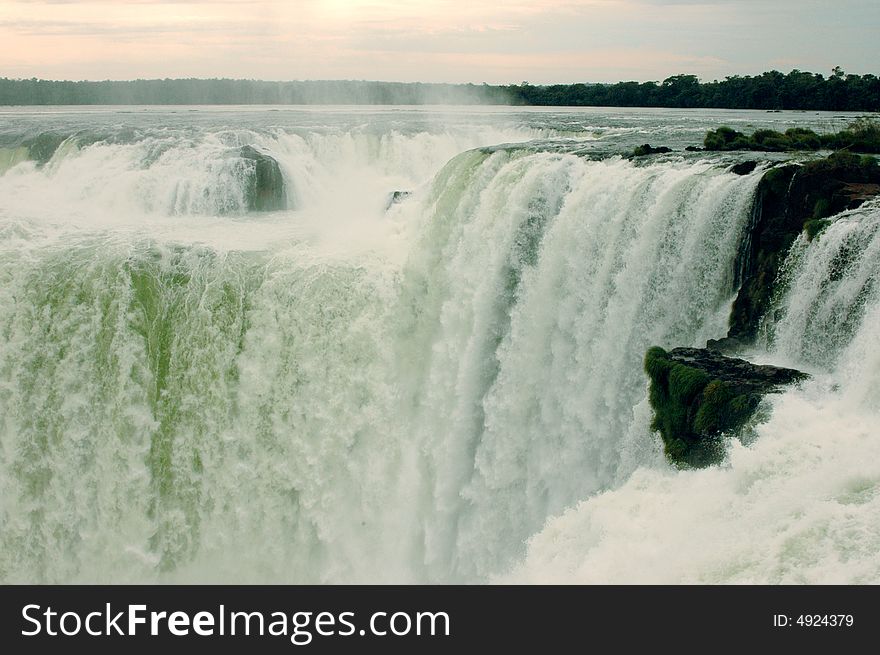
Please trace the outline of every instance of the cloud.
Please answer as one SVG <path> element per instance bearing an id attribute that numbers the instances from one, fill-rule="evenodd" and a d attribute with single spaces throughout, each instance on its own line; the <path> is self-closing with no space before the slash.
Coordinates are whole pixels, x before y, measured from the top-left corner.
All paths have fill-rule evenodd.
<path id="1" fill-rule="evenodd" d="M 211 5 L 234 4 L 266 4 L 266 0 L 8 0 L 5 4 L 58 5 L 70 4 L 71 5 L 97 5 L 101 4 L 124 5 L 147 5 L 149 4 L 158 5 L 194 4 Z"/>
<path id="2" fill-rule="evenodd" d="M 232 34 L 262 29 L 261 24 L 255 23 L 248 25 L 233 25 L 223 22 L 197 22 L 139 23 L 135 25 L 118 25 L 94 22 L 48 21 L 5 21 L 0 26 L 14 32 L 30 36 L 70 36 L 101 37 L 121 35 L 138 36 L 147 36 L 156 34 L 175 35 L 208 32 L 212 31 Z"/>
<path id="3" fill-rule="evenodd" d="M 235 76 L 272 78 L 357 78 L 438 81 L 553 82 L 661 79 L 674 73 L 693 72 L 707 79 L 784 67 L 829 71 L 836 63 L 853 72 L 872 72 L 880 58 L 880 3 L 875 0 L 839 0 L 832 5 L 820 0 L 549 0 L 425 0 L 418 2 L 378 0 L 82 0 L 0 0 L 0 37 L 5 45 L 0 75 L 81 77 L 204 76 Z"/>

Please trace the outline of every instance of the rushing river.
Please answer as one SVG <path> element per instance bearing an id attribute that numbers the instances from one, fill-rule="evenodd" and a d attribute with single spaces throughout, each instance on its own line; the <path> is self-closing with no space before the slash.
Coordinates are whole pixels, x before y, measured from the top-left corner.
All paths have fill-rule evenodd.
<path id="1" fill-rule="evenodd" d="M 726 111 L 470 108 L 127 108 L 16 108 L 0 112 L 0 580 L 7 582 L 880 582 L 880 207 L 869 204 L 837 220 L 818 240 L 796 240 L 784 269 L 785 284 L 750 358 L 800 368 L 814 375 L 808 383 L 768 399 L 753 444 L 732 443 L 723 466 L 680 472 L 665 462 L 651 423 L 642 358 L 648 346 L 700 346 L 725 334 L 736 283 L 736 260 L 763 167 L 746 176 L 728 172 L 736 156 L 681 152 L 716 126 L 839 129 L 852 115 Z M 253 165 L 237 155 L 245 145 L 275 159 L 284 178 L 284 211 L 249 211 Z M 635 161 L 622 157 L 641 143 L 672 146 L 677 152 Z M 40 162 L 26 144 L 51 132 L 59 145 Z"/>

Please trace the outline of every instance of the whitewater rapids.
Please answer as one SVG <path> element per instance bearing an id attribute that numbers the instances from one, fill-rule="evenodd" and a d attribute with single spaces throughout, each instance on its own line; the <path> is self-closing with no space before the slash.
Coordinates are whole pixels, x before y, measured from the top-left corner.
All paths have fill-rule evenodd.
<path id="1" fill-rule="evenodd" d="M 878 389 L 878 209 L 869 206 L 835 222 L 818 240 L 796 242 L 785 269 L 787 282 L 752 358 L 811 371 L 813 381 L 768 401 L 749 447 L 733 442 L 725 465 L 701 471 L 675 471 L 663 460 L 651 423 L 641 359 L 649 346 L 698 346 L 725 333 L 736 282 L 737 257 L 762 171 L 735 176 L 725 160 L 672 156 L 635 163 L 614 153 L 647 128 L 595 117 L 473 118 L 441 128 L 391 115 L 384 130 L 334 125 L 327 128 L 141 126 L 134 135 L 112 126 L 92 137 L 77 127 L 44 165 L 24 158 L 12 142 L 0 186 L 0 578 L 9 582 L 875 582 L 880 580 Z M 290 210 L 267 213 L 247 212 L 245 168 L 229 151 L 251 144 L 278 161 Z M 398 189 L 414 194 L 388 207 L 388 194 Z"/>

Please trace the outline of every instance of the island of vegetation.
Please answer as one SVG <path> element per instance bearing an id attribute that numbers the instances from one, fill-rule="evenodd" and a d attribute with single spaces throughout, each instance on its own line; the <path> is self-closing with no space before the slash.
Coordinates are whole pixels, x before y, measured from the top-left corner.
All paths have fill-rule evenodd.
<path id="1" fill-rule="evenodd" d="M 880 120 L 868 117 L 861 117 L 853 122 L 845 129 L 837 133 L 819 134 L 809 129 L 799 127 L 791 128 L 782 133 L 768 129 L 761 129 L 748 136 L 729 127 L 723 126 L 708 133 L 704 141 L 705 150 L 723 151 L 746 150 L 772 152 L 795 151 L 807 151 L 824 149 L 873 154 L 880 154 Z"/>

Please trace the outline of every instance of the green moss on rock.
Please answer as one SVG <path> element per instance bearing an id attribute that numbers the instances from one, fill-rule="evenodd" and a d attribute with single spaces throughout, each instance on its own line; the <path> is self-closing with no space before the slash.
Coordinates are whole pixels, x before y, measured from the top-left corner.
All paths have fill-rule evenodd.
<path id="1" fill-rule="evenodd" d="M 704 140 L 704 146 L 706 150 L 719 151 L 732 150 L 737 149 L 737 145 L 748 142 L 744 134 L 726 126 L 723 126 L 708 132 Z"/>
<path id="2" fill-rule="evenodd" d="M 668 352 L 658 347 L 651 347 L 646 354 L 643 366 L 650 379 L 649 399 L 654 412 L 651 428 L 662 436 L 666 457 L 677 466 L 701 467 L 720 462 L 724 454 L 722 435 L 735 434 L 752 417 L 764 394 L 777 391 L 780 386 L 804 379 L 806 374 L 790 369 L 754 365 L 744 360 L 725 357 L 716 352 L 704 349 L 678 348 Z"/>
<path id="3" fill-rule="evenodd" d="M 804 223 L 804 230 L 808 239 L 811 241 L 819 235 L 827 226 L 831 224 L 831 221 L 824 219 L 812 219 Z"/>

